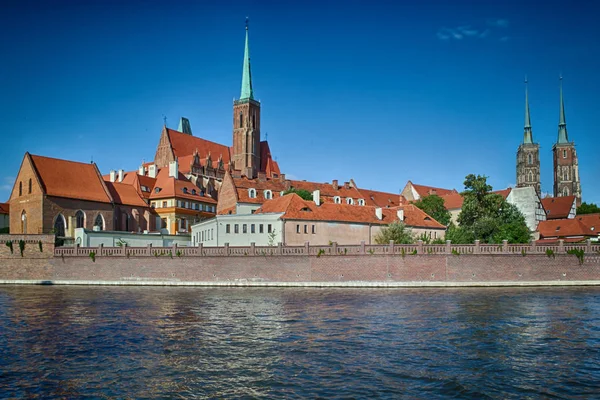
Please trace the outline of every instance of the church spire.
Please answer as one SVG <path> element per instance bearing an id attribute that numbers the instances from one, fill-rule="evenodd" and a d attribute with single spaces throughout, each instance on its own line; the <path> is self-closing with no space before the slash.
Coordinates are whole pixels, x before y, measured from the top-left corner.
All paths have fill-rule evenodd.
<path id="1" fill-rule="evenodd" d="M 557 143 L 560 144 L 569 143 L 566 125 L 565 115 L 564 108 L 563 91 L 562 84 L 562 76 L 560 76 L 560 109 L 559 122 L 558 139 Z"/>
<path id="2" fill-rule="evenodd" d="M 240 100 L 245 100 L 249 99 L 254 100 L 253 94 L 251 73 L 250 60 L 249 50 L 248 29 L 248 18 L 246 18 L 246 28 L 245 44 L 243 66 L 242 82 Z"/>
<path id="3" fill-rule="evenodd" d="M 526 76 L 525 79 L 525 116 L 524 135 L 523 144 L 533 144 L 532 132 L 530 119 L 530 115 L 528 97 L 528 81 Z"/>

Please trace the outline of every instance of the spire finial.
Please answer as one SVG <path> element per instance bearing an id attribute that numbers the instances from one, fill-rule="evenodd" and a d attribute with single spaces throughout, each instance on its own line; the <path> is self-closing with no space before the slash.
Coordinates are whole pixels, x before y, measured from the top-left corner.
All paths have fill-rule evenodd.
<path id="1" fill-rule="evenodd" d="M 530 116 L 528 96 L 528 80 L 526 75 L 525 78 L 525 118 L 524 131 L 524 135 L 523 144 L 533 144 L 532 131 L 531 127 Z"/>
<path id="2" fill-rule="evenodd" d="M 246 16 L 245 23 L 245 29 L 248 30 L 249 22 L 249 18 L 250 17 Z"/>
<path id="3" fill-rule="evenodd" d="M 563 78 L 561 73 L 559 77 L 560 87 L 560 93 L 559 124 L 558 139 L 557 143 L 568 143 L 568 135 L 566 127 L 566 123 L 564 107 L 563 90 Z"/>
<path id="4" fill-rule="evenodd" d="M 249 51 L 248 26 L 248 17 L 246 17 L 246 32 L 244 54 L 243 66 L 242 83 L 240 100 L 250 99 L 254 100 L 253 94 L 251 74 L 250 58 Z"/>

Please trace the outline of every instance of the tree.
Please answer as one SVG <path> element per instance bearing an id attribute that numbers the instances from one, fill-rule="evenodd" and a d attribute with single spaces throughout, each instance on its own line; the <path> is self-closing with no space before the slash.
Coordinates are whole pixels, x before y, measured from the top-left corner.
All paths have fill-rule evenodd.
<path id="1" fill-rule="evenodd" d="M 450 212 L 445 208 L 444 203 L 444 199 L 437 195 L 428 195 L 413 203 L 417 207 L 419 208 L 432 217 L 437 221 L 443 225 L 447 226 L 450 224 L 451 216 Z"/>
<path id="2" fill-rule="evenodd" d="M 531 236 L 524 217 L 515 205 L 508 203 L 502 196 L 492 193 L 492 186 L 486 183 L 488 178 L 484 176 L 469 174 L 464 181 L 465 190 L 462 194 L 464 199 L 462 209 L 458 217 L 459 227 L 451 225 L 445 237 L 455 243 L 473 243 L 477 238 L 483 243 L 501 243 L 504 239 L 511 243 L 527 243 Z"/>
<path id="3" fill-rule="evenodd" d="M 589 203 L 583 202 L 578 208 L 577 206 L 576 214 L 585 214 L 600 213 L 600 207 L 593 203 Z"/>
<path id="4" fill-rule="evenodd" d="M 377 244 L 388 244 L 392 240 L 397 244 L 410 244 L 414 243 L 414 238 L 411 229 L 407 227 L 403 222 L 399 221 L 395 221 L 381 229 L 374 239 Z"/>
<path id="5" fill-rule="evenodd" d="M 294 193 L 301 197 L 303 199 L 308 201 L 312 201 L 313 197 L 312 193 L 307 190 L 303 189 L 296 189 L 292 187 L 293 188 L 287 189 L 289 190 L 284 191 L 283 195 L 288 195 L 286 194 Z"/>

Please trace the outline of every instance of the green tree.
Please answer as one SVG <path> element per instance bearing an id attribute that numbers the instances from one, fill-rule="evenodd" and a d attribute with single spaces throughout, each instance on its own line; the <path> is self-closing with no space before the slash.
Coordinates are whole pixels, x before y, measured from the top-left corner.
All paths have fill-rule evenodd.
<path id="1" fill-rule="evenodd" d="M 411 229 L 407 227 L 403 222 L 399 221 L 395 221 L 381 229 L 374 239 L 377 244 L 388 244 L 392 240 L 397 244 L 410 244 L 414 243 L 414 238 Z"/>
<path id="2" fill-rule="evenodd" d="M 477 238 L 483 243 L 501 243 L 504 239 L 511 243 L 527 243 L 530 239 L 530 233 L 524 217 L 517 207 L 507 202 L 502 196 L 492 193 L 492 186 L 486 183 L 488 178 L 484 176 L 469 174 L 464 181 L 465 190 L 462 194 L 464 200 L 461 212 L 458 217 L 459 227 L 451 225 L 445 237 L 455 243 L 473 243 Z"/>
<path id="3" fill-rule="evenodd" d="M 583 202 L 578 208 L 577 206 L 576 214 L 585 214 L 600 213 L 600 207 L 593 203 L 589 203 Z"/>
<path id="4" fill-rule="evenodd" d="M 428 195 L 413 203 L 416 206 L 432 217 L 437 221 L 443 225 L 447 226 L 450 224 L 451 216 L 450 212 L 445 208 L 444 203 L 444 199 L 437 195 Z"/>
<path id="5" fill-rule="evenodd" d="M 293 188 L 287 189 L 289 190 L 284 191 L 283 195 L 286 195 L 291 193 L 295 193 L 303 199 L 305 200 L 312 201 L 313 197 L 312 193 L 307 190 L 303 189 L 296 189 L 292 187 Z"/>

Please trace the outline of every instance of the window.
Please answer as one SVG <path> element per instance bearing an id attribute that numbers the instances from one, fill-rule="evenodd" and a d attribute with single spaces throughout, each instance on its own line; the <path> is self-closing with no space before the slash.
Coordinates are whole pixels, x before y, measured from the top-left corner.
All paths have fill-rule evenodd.
<path id="1" fill-rule="evenodd" d="M 65 219 L 63 215 L 59 213 L 56 217 L 53 228 L 54 228 L 54 233 L 59 237 L 64 237 L 65 235 Z"/>
<path id="2" fill-rule="evenodd" d="M 563 158 L 567 158 L 567 151 L 565 148 L 563 151 Z"/>
<path id="3" fill-rule="evenodd" d="M 22 183 L 20 180 L 19 185 L 19 196 L 22 196 Z"/>
<path id="4" fill-rule="evenodd" d="M 156 202 L 152 202 L 151 205 L 152 208 L 156 208 Z"/>
<path id="5" fill-rule="evenodd" d="M 85 224 L 85 214 L 82 212 L 84 211 L 78 210 L 75 215 L 76 221 L 76 228 L 84 228 Z"/>
<path id="6" fill-rule="evenodd" d="M 28 184 L 28 194 L 31 194 L 32 192 L 32 180 L 30 177 Z"/>
<path id="7" fill-rule="evenodd" d="M 214 240 L 213 239 L 214 228 L 211 228 L 210 233 L 210 240 Z"/>
<path id="8" fill-rule="evenodd" d="M 144 192 L 150 192 L 150 190 L 147 186 L 143 185 L 141 185 L 141 190 Z"/>
<path id="9" fill-rule="evenodd" d="M 566 168 L 565 168 L 563 172 L 564 172 L 563 175 L 563 180 L 568 181 L 569 179 L 569 171 L 568 167 Z"/>
<path id="10" fill-rule="evenodd" d="M 247 224 L 243 224 L 242 227 L 242 233 L 245 234 L 247 233 Z"/>
<path id="11" fill-rule="evenodd" d="M 254 234 L 255 232 L 255 224 L 252 224 L 250 225 L 251 231 L 250 233 Z"/>
<path id="12" fill-rule="evenodd" d="M 298 223 L 296 226 L 296 233 L 298 233 L 299 235 L 300 231 L 300 226 Z"/>
<path id="13" fill-rule="evenodd" d="M 188 194 L 188 190 L 185 186 L 182 190 L 184 194 Z"/>
<path id="14" fill-rule="evenodd" d="M 259 226 L 259 233 L 262 233 L 260 234 L 264 233 L 264 226 L 265 225 L 261 224 Z"/>
<path id="15" fill-rule="evenodd" d="M 268 200 L 272 198 L 272 194 L 271 190 L 265 190 L 264 193 L 264 198 Z"/>
<path id="16" fill-rule="evenodd" d="M 239 233 L 239 226 L 238 224 L 234 224 L 234 233 L 237 234 Z"/>
<path id="17" fill-rule="evenodd" d="M 564 187 L 563 192 L 563 196 L 569 196 L 569 191 L 567 187 Z"/>
<path id="18" fill-rule="evenodd" d="M 104 220 L 101 214 L 98 214 L 94 222 L 94 227 L 98 227 L 99 230 L 104 230 Z"/>
<path id="19" fill-rule="evenodd" d="M 23 209 L 21 216 L 21 224 L 22 232 L 23 234 L 27 234 L 27 216 L 25 211 Z"/>
<path id="20" fill-rule="evenodd" d="M 346 202 L 349 205 L 353 205 L 354 203 L 353 199 L 352 198 L 348 198 L 347 197 Z"/>
<path id="21" fill-rule="evenodd" d="M 341 204 L 341 198 L 339 196 L 335 196 L 334 199 L 334 203 L 337 204 Z"/>
<path id="22" fill-rule="evenodd" d="M 202 231 L 201 234 L 201 241 L 204 241 L 204 233 L 206 232 Z"/>
<path id="23" fill-rule="evenodd" d="M 359 199 L 358 201 L 358 205 L 360 206 L 364 206 L 365 204 L 365 203 L 364 199 Z"/>
<path id="24" fill-rule="evenodd" d="M 248 194 L 249 192 L 249 197 L 252 198 L 256 198 L 256 190 L 252 188 L 250 190 L 249 188 Z"/>
<path id="25" fill-rule="evenodd" d="M 230 224 L 226 224 L 226 233 L 229 234 L 230 232 Z"/>
<path id="26" fill-rule="evenodd" d="M 528 154 L 528 164 L 532 164 L 533 163 L 533 159 L 532 154 Z"/>
<path id="27" fill-rule="evenodd" d="M 268 233 L 272 233 L 272 226 L 273 225 L 269 224 L 267 226 L 267 231 Z"/>
<path id="28" fill-rule="evenodd" d="M 312 234 L 315 234 L 316 232 L 316 230 L 315 225 L 312 225 Z"/>
<path id="29" fill-rule="evenodd" d="M 244 113 L 240 112 L 239 117 L 239 128 L 242 128 L 243 126 L 243 114 Z"/>
<path id="30" fill-rule="evenodd" d="M 253 113 L 252 128 L 256 128 L 256 114 L 255 112 Z"/>
<path id="31" fill-rule="evenodd" d="M 161 189 L 158 187 L 157 186 L 154 190 L 154 191 L 157 195 L 159 193 Z"/>
<path id="32" fill-rule="evenodd" d="M 191 195 L 196 195 L 197 193 L 195 189 L 192 189 L 191 193 L 193 194 Z"/>
<path id="33" fill-rule="evenodd" d="M 167 207 L 167 201 L 163 201 L 162 203 L 162 207 L 165 208 Z"/>
<path id="34" fill-rule="evenodd" d="M 304 225 L 304 233 L 307 234 L 308 232 L 308 226 L 306 225 Z"/>

